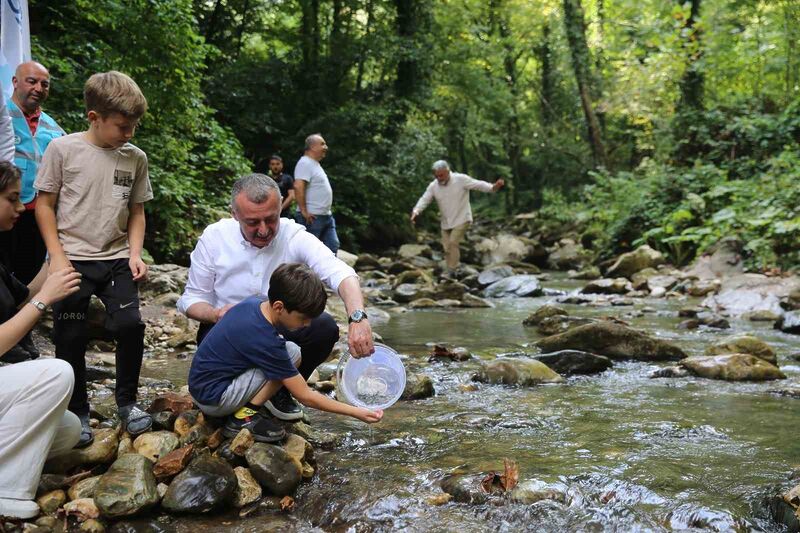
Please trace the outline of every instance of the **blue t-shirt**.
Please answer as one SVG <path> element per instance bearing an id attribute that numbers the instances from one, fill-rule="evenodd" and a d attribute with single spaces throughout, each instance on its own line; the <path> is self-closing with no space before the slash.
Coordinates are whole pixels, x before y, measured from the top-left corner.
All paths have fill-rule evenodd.
<path id="1" fill-rule="evenodd" d="M 191 365 L 188 382 L 191 395 L 199 403 L 209 405 L 217 405 L 226 389 L 234 379 L 250 369 L 257 368 L 263 372 L 267 380 L 290 378 L 298 374 L 286 350 L 285 341 L 261 312 L 260 305 L 263 300 L 258 297 L 252 296 L 231 308 L 224 316 L 209 332 L 197 350 Z"/>

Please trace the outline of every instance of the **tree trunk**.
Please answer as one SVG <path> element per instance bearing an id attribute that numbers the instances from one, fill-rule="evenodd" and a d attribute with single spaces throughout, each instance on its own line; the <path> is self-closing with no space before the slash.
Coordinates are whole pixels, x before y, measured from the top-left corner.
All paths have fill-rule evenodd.
<path id="1" fill-rule="evenodd" d="M 492 4 L 496 11 L 497 28 L 503 44 L 503 61 L 506 80 L 511 96 L 511 108 L 504 141 L 505 148 L 511 169 L 511 174 L 508 178 L 507 188 L 505 196 L 505 203 L 506 213 L 511 214 L 517 207 L 516 190 L 520 177 L 520 167 L 521 149 L 519 140 L 520 134 L 520 126 L 518 116 L 519 89 L 518 82 L 517 56 L 513 44 L 508 18 L 502 11 L 502 3 L 492 0 Z"/>
<path id="2" fill-rule="evenodd" d="M 540 80 L 541 86 L 540 95 L 540 109 L 542 120 L 545 126 L 549 126 L 551 122 L 555 119 L 555 113 L 553 108 L 555 92 L 555 82 L 552 62 L 551 33 L 549 22 L 545 22 L 542 31 L 542 42 L 536 49 L 536 54 L 538 58 L 540 66 Z"/>
<path id="3" fill-rule="evenodd" d="M 704 76 L 699 66 L 698 61 L 702 55 L 700 30 L 696 28 L 696 22 L 700 15 L 701 0 L 691 0 L 690 14 L 684 27 L 688 30 L 687 41 L 684 46 L 687 53 L 687 65 L 680 84 L 681 98 L 680 107 L 703 111 Z M 680 0 L 679 3 L 684 3 Z"/>
<path id="4" fill-rule="evenodd" d="M 581 103 L 587 126 L 589 139 L 595 167 L 606 166 L 606 155 L 600 123 L 595 112 L 592 95 L 593 89 L 593 83 L 590 66 L 591 62 L 589 50 L 586 39 L 584 13 L 580 0 L 563 0 L 564 18 L 564 23 L 572 59 L 573 68 L 579 92 Z"/>
<path id="5" fill-rule="evenodd" d="M 426 52 L 425 47 L 422 41 L 428 30 L 431 6 L 427 3 L 414 0 L 394 0 L 396 11 L 396 30 L 400 41 L 399 60 L 397 66 L 395 85 L 395 94 L 402 99 L 412 99 L 420 94 L 425 76 L 421 74 L 422 57 Z"/>
<path id="6" fill-rule="evenodd" d="M 374 9 L 374 0 L 368 0 L 366 9 L 367 15 L 363 40 L 359 48 L 359 51 L 357 67 L 357 75 L 355 87 L 356 94 L 361 94 L 363 82 L 364 68 L 366 60 L 367 48 L 366 42 L 367 43 L 371 33 Z"/>

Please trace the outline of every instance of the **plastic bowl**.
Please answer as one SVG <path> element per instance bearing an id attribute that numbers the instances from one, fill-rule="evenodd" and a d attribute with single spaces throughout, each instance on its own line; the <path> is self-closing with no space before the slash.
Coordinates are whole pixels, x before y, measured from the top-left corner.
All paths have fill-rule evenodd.
<path id="1" fill-rule="evenodd" d="M 339 399 L 357 407 L 361 407 L 373 410 L 388 408 L 398 400 L 404 391 L 406 382 L 406 374 L 404 366 L 397 352 L 385 345 L 375 343 L 375 351 L 371 356 L 362 358 L 354 358 L 347 351 L 341 356 L 337 370 L 337 388 L 339 392 Z"/>

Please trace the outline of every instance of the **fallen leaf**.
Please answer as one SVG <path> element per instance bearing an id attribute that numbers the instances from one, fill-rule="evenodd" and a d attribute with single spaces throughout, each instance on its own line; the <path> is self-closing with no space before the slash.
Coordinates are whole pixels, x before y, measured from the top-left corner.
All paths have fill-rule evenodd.
<path id="1" fill-rule="evenodd" d="M 492 493 L 494 490 L 494 486 L 497 481 L 498 476 L 495 472 L 491 472 L 487 474 L 481 482 L 481 487 L 484 492 L 488 493 Z"/>
<path id="2" fill-rule="evenodd" d="M 508 459 L 504 459 L 504 475 L 500 477 L 500 484 L 505 491 L 511 491 L 517 486 L 519 479 L 519 468 L 517 463 Z"/>
<path id="3" fill-rule="evenodd" d="M 286 496 L 281 499 L 280 503 L 281 511 L 290 511 L 294 510 L 295 502 L 293 498 L 289 496 Z"/>

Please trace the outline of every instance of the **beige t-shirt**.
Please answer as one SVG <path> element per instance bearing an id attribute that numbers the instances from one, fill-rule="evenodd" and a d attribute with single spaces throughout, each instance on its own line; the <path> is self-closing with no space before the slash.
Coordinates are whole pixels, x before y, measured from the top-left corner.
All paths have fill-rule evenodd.
<path id="1" fill-rule="evenodd" d="M 154 197 L 149 180 L 147 157 L 143 151 L 129 143 L 115 149 L 104 149 L 90 143 L 83 133 L 75 133 L 52 140 L 42 159 L 34 186 L 38 190 L 58 194 L 56 209 L 58 235 L 67 256 L 70 260 L 108 260 L 130 257 L 127 230 L 130 208 L 133 204 L 146 202 Z"/>

